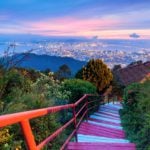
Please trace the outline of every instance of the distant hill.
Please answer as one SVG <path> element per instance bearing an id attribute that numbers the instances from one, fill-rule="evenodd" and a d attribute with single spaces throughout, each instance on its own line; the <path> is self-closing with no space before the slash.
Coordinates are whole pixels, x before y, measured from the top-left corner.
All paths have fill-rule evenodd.
<path id="1" fill-rule="evenodd" d="M 49 68 L 53 71 L 57 71 L 60 66 L 64 64 L 68 65 L 70 68 L 73 74 L 75 73 L 82 67 L 86 64 L 86 62 L 73 59 L 74 58 L 66 57 L 61 57 L 45 55 L 39 55 L 31 53 L 29 54 L 28 55 L 28 56 L 24 61 L 19 64 L 19 67 L 32 68 L 32 69 L 41 70 L 41 71 L 46 69 Z M 22 54 L 16 54 L 21 58 L 24 55 Z"/>

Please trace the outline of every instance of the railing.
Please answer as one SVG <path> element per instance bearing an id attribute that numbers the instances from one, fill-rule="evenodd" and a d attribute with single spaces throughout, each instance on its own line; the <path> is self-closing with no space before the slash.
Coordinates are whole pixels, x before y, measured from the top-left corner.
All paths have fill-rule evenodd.
<path id="1" fill-rule="evenodd" d="M 53 140 L 59 135 L 61 134 L 63 130 L 67 128 L 70 124 L 74 124 L 74 129 L 62 146 L 60 149 L 62 150 L 65 149 L 65 148 L 70 140 L 71 140 L 74 135 L 77 142 L 77 135 L 76 137 L 77 130 L 80 124 L 84 118 L 88 119 L 88 115 L 91 110 L 92 109 L 98 107 L 101 102 L 103 102 L 101 97 L 99 96 L 95 96 L 99 98 L 98 99 L 90 100 L 91 101 L 87 100 L 95 95 L 92 95 L 86 94 L 81 98 L 76 102 L 76 103 L 51 107 L 40 109 L 30 111 L 22 112 L 11 114 L 0 116 L 0 128 L 3 127 L 19 123 L 22 129 L 26 143 L 27 149 L 30 150 L 39 150 L 45 146 L 47 144 Z M 31 119 L 47 115 L 49 114 L 58 112 L 63 110 L 67 110 L 68 109 L 72 109 L 73 115 L 72 113 L 72 118 L 66 123 L 58 129 L 48 137 L 40 143 L 37 145 L 34 138 L 31 127 L 30 122 Z M 77 120 L 78 115 L 79 116 L 81 116 L 79 120 Z M 77 111 L 77 106 L 81 106 L 80 107 Z M 83 103 L 83 104 L 80 103 L 84 102 Z"/>

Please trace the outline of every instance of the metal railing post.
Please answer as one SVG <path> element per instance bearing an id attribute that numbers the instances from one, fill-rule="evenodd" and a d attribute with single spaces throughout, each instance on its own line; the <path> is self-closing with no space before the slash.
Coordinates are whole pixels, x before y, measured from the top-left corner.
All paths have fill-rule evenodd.
<path id="1" fill-rule="evenodd" d="M 24 121 L 20 121 L 22 122 L 20 123 L 22 128 L 25 139 L 28 149 L 29 150 L 37 150 L 36 144 L 34 138 L 31 128 L 29 121 L 30 120 L 22 120 Z"/>
<path id="2" fill-rule="evenodd" d="M 109 96 L 107 96 L 108 104 L 109 102 Z"/>
<path id="3" fill-rule="evenodd" d="M 77 122 L 76 115 L 75 104 L 73 108 L 73 113 L 74 123 L 74 127 L 76 131 L 75 134 L 75 138 L 76 142 L 78 142 L 77 131 Z"/>
<path id="4" fill-rule="evenodd" d="M 88 97 L 86 97 L 86 103 L 85 101 L 86 105 L 86 121 L 88 121 Z"/>
<path id="5" fill-rule="evenodd" d="M 101 103 L 103 102 L 103 98 L 100 96 L 99 95 L 100 101 L 99 99 L 99 104 L 98 111 L 99 109 L 102 104 Z"/>

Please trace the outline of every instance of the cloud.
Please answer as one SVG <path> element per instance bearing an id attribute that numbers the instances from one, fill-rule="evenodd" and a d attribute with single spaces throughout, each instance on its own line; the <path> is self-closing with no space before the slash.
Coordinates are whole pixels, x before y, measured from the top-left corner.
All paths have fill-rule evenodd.
<path id="1" fill-rule="evenodd" d="M 0 34 L 3 33 L 25 34 L 27 33 L 36 34 L 44 36 L 81 36 L 97 38 L 96 35 L 100 38 L 127 38 L 125 39 L 134 38 L 150 38 L 150 26 L 149 28 L 150 19 L 147 17 L 150 13 L 149 7 L 150 1 L 132 0 L 116 0 L 112 1 L 108 0 L 99 0 L 101 1 L 93 0 L 82 0 L 78 1 L 70 0 L 64 0 L 58 1 L 50 0 L 52 1 L 46 0 L 43 3 L 43 0 L 25 0 L 15 0 L 11 1 L 9 0 L 0 1 Z M 118 3 L 119 7 L 116 6 Z"/>
<path id="2" fill-rule="evenodd" d="M 100 37 L 97 36 L 93 36 L 93 40 L 96 40 Z"/>
<path id="3" fill-rule="evenodd" d="M 28 29 L 33 34 L 38 32 L 39 34 L 46 35 L 61 35 L 61 36 L 66 34 L 66 36 L 86 36 L 93 36 L 97 35 L 95 29 L 103 30 L 103 29 L 107 30 L 111 28 L 109 27 L 113 27 L 117 25 L 118 24 L 118 20 L 102 19 L 101 20 L 97 19 L 81 19 L 65 17 L 63 18 L 59 18 L 42 21 L 36 21 L 38 22 L 32 21 L 34 22 L 28 21 L 30 22 L 25 22 L 23 26 L 28 27 Z M 89 32 L 93 32 L 93 31 L 95 32 L 91 35 L 91 33 L 86 33 Z"/>
<path id="4" fill-rule="evenodd" d="M 139 36 L 137 33 L 133 33 L 129 35 L 129 37 L 134 38 L 140 38 L 140 34 Z"/>

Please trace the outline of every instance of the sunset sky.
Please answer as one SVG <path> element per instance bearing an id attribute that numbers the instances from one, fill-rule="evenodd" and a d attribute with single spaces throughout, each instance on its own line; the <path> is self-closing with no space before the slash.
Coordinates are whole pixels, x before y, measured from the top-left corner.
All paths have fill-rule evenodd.
<path id="1" fill-rule="evenodd" d="M 70 36 L 89 37 L 98 36 L 99 38 L 114 39 L 128 39 L 135 38 L 146 39 L 150 39 L 150 0 L 0 0 L 0 34 L 27 34 L 47 36 Z"/>

